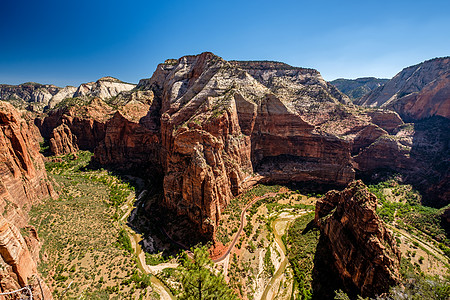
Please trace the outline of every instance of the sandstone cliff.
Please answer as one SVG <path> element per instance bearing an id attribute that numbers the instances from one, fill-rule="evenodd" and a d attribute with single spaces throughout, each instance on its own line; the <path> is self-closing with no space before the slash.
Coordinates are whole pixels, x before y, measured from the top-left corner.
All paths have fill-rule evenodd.
<path id="1" fill-rule="evenodd" d="M 39 127 L 42 137 L 49 140 L 53 138 L 55 144 L 52 150 L 54 154 L 63 154 L 68 152 L 62 152 L 58 149 L 56 144 L 61 132 L 62 128 L 68 128 L 63 135 L 67 136 L 66 140 L 72 142 L 76 141 L 76 144 L 68 147 L 73 150 L 77 148 L 83 150 L 88 150 L 93 151 L 105 137 L 106 128 L 105 127 L 106 122 L 113 116 L 116 110 L 98 98 L 90 99 L 73 98 L 60 108 L 56 109 L 50 111 L 47 116 L 35 119 L 35 124 Z M 67 126 L 59 127 L 63 124 Z"/>
<path id="2" fill-rule="evenodd" d="M 401 255 L 392 234 L 388 231 L 376 214 L 377 198 L 369 192 L 366 186 L 360 181 L 353 181 L 344 191 L 330 191 L 316 203 L 316 210 L 315 221 L 326 241 L 334 259 L 334 264 L 346 288 L 349 292 L 372 297 L 378 294 L 388 291 L 390 286 L 397 284 L 399 280 L 399 268 Z"/>
<path id="3" fill-rule="evenodd" d="M 0 102 L 0 146 L 1 150 L 0 167 L 0 206 L 2 213 L 0 220 L 0 265 L 4 268 L 0 280 L 0 286 L 4 291 L 28 284 L 31 276 L 39 276 L 36 269 L 36 262 L 38 258 L 39 243 L 36 235 L 30 235 L 25 242 L 17 228 L 26 228 L 28 218 L 27 213 L 31 205 L 44 199 L 55 195 L 51 185 L 47 178 L 43 162 L 42 156 L 39 152 L 39 145 L 32 125 L 28 124 L 9 103 Z M 52 299 L 44 283 L 44 289 L 47 294 L 46 299 Z"/>
<path id="4" fill-rule="evenodd" d="M 229 63 L 209 52 L 196 56 L 188 56 L 159 65 L 151 79 L 140 81 L 138 89 L 153 89 L 156 101 L 161 103 L 161 144 L 164 155 L 162 163 L 164 171 L 164 205 L 181 214 L 187 215 L 202 228 L 203 233 L 213 235 L 220 219 L 220 213 L 233 196 L 241 192 L 255 171 L 267 181 L 314 181 L 338 184 L 344 184 L 353 179 L 354 173 L 350 164 L 350 143 L 336 136 L 322 134 L 295 110 L 287 96 L 293 90 L 306 90 L 297 101 L 312 106 L 315 99 L 335 106 L 340 103 L 332 94 L 326 83 L 315 70 L 300 69 L 273 71 L 266 69 L 270 75 L 265 75 L 263 68 L 253 68 L 255 61 L 242 65 L 237 62 Z M 284 78 L 276 84 L 270 78 L 281 78 L 284 71 Z M 273 85 L 268 84 L 261 79 L 267 78 Z M 325 98 L 318 98 L 316 94 L 324 94 Z M 271 90 L 277 90 L 277 95 Z"/>
<path id="5" fill-rule="evenodd" d="M 258 180 L 265 182 L 312 182 L 344 186 L 355 178 L 355 172 L 376 173 L 379 160 L 382 167 L 409 174 L 412 179 L 418 171 L 415 163 L 421 159 L 414 151 L 416 130 L 409 131 L 397 113 L 381 109 L 357 107 L 349 103 L 349 99 L 324 80 L 316 70 L 292 67 L 282 63 L 272 62 L 228 62 L 210 52 L 194 56 L 187 56 L 160 64 L 151 78 L 141 80 L 135 89 L 123 92 L 108 101 L 74 98 L 50 112 L 46 118 L 37 122 L 44 138 L 50 138 L 53 130 L 62 124 L 66 124 L 75 138 L 79 149 L 95 150 L 94 161 L 105 166 L 143 172 L 148 175 L 163 177 L 164 198 L 162 205 L 179 214 L 186 215 L 208 236 L 213 237 L 220 220 L 220 213 L 233 197 Z M 431 167 L 431 173 L 439 177 L 443 174 Z M 422 166 L 427 166 L 431 160 L 423 160 Z"/>
<path id="6" fill-rule="evenodd" d="M 104 100 L 116 97 L 119 93 L 132 90 L 137 85 L 123 82 L 113 77 L 103 77 L 96 81 L 82 84 L 78 87 L 68 86 L 62 88 L 52 85 L 33 83 L 26 83 L 18 85 L 0 85 L 0 100 L 8 101 L 20 107 L 35 111 L 42 111 L 46 108 L 52 108 L 65 99 L 77 97 L 97 97 Z"/>
<path id="7" fill-rule="evenodd" d="M 392 109 L 398 112 L 407 121 L 417 120 L 436 115 L 450 118 L 450 57 L 431 59 L 424 62 L 404 69 L 384 85 L 374 90 L 369 94 L 360 99 L 357 103 L 361 105 L 370 106 L 374 106 Z"/>

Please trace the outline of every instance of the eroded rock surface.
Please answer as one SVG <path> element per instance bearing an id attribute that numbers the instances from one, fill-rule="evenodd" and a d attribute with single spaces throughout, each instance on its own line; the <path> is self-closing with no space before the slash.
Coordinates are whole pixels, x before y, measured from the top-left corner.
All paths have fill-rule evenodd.
<path id="1" fill-rule="evenodd" d="M 46 118 L 38 122 L 43 136 L 48 138 L 55 127 L 66 124 L 76 138 L 79 149 L 95 150 L 94 161 L 101 164 L 163 177 L 164 198 L 161 204 L 180 215 L 187 215 L 206 236 L 213 237 L 220 220 L 220 213 L 233 197 L 255 182 L 311 182 L 344 186 L 353 180 L 356 172 L 377 172 L 376 167 L 379 159 L 384 167 L 414 175 L 417 170 L 412 162 L 419 161 L 411 153 L 415 150 L 414 129 L 410 132 L 397 113 L 376 108 L 365 108 L 352 105 L 348 98 L 324 80 L 316 70 L 292 67 L 279 62 L 228 62 L 210 52 L 192 56 L 187 56 L 160 64 L 151 78 L 141 80 L 135 89 L 119 93 L 116 97 L 105 102 L 98 98 L 82 101 L 50 112 Z"/>
<path id="2" fill-rule="evenodd" d="M 76 153 L 78 150 L 77 140 L 75 135 L 73 135 L 69 127 L 65 124 L 61 124 L 53 130 L 50 136 L 50 150 L 53 154 L 58 156 L 60 155 L 64 155 L 72 153 Z"/>
<path id="3" fill-rule="evenodd" d="M 374 296 L 388 291 L 389 287 L 399 282 L 399 268 L 401 254 L 391 232 L 387 230 L 380 218 L 376 215 L 377 198 L 369 192 L 366 186 L 360 181 L 353 181 L 342 191 L 330 191 L 321 199 L 317 202 L 315 220 L 326 240 L 327 245 L 331 252 L 334 259 L 334 264 L 347 290 L 365 296 Z"/>
<path id="4" fill-rule="evenodd" d="M 3 291 L 9 291 L 28 284 L 32 276 L 39 276 L 36 267 L 36 262 L 39 258 L 39 242 L 36 235 L 30 234 L 26 242 L 18 229 L 27 227 L 28 211 L 31 206 L 49 197 L 56 196 L 46 174 L 42 156 L 39 152 L 39 144 L 37 140 L 34 125 L 29 125 L 10 104 L 0 101 L 0 209 L 2 213 L 0 220 L 0 264 L 3 268 L 0 277 L 0 286 Z M 47 287 L 43 284 L 46 295 L 45 299 L 52 299 Z"/>
<path id="5" fill-rule="evenodd" d="M 33 83 L 34 82 L 17 85 L 0 85 L 0 100 L 8 101 L 19 107 L 27 108 L 34 111 L 42 111 L 46 108 L 53 108 L 64 99 L 68 99 L 76 97 L 87 98 L 97 97 L 103 100 L 109 99 L 116 96 L 120 93 L 132 90 L 137 85 L 123 82 L 113 77 L 103 77 L 95 82 L 83 83 L 78 87 L 68 86 L 61 88 L 53 85 Z"/>

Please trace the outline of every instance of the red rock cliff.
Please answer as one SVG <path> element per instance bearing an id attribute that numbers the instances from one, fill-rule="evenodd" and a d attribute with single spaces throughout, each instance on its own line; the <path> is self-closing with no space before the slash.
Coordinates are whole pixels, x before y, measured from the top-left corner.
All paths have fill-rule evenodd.
<path id="1" fill-rule="evenodd" d="M 39 152 L 39 144 L 36 138 L 34 125 L 29 125 L 10 104 L 0 102 L 0 207 L 3 215 L 0 219 L 0 265 L 4 267 L 0 277 L 0 286 L 3 291 L 10 290 L 28 284 L 32 276 L 40 277 L 35 266 L 38 258 L 38 250 L 39 244 L 36 237 L 31 236 L 26 243 L 17 228 L 26 227 L 28 218 L 27 213 L 30 206 L 48 197 L 54 196 L 54 192 L 46 174 L 42 156 Z M 51 295 L 44 283 L 44 289 L 46 293 L 46 299 L 51 299 Z"/>
<path id="2" fill-rule="evenodd" d="M 398 283 L 399 279 L 400 252 L 393 237 L 376 214 L 377 198 L 369 192 L 366 186 L 360 181 L 353 181 L 344 191 L 329 191 L 316 205 L 315 221 L 328 243 L 334 258 L 334 264 L 347 289 L 365 297 L 389 291 L 389 287 Z"/>

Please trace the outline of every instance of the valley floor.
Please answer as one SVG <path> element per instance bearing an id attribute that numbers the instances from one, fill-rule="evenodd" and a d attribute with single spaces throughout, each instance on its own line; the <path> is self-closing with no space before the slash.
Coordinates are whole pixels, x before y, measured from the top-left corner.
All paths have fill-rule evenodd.
<path id="1" fill-rule="evenodd" d="M 143 180 L 129 176 L 119 177 L 105 170 L 94 170 L 87 168 L 92 153 L 80 151 L 77 155 L 50 158 L 46 165 L 60 195 L 58 200 L 47 200 L 31 209 L 32 224 L 36 227 L 43 246 L 39 268 L 57 299 L 175 299 L 180 291 L 179 279 L 174 275 L 179 263 L 174 253 L 180 252 L 180 248 L 158 231 L 156 226 L 148 232 L 141 232 L 128 226 L 132 220 L 155 200 L 155 195 L 151 195 Z M 306 230 L 314 218 L 315 202 L 322 196 L 280 186 L 268 186 L 258 185 L 233 200 L 224 211 L 217 236 L 219 245 L 212 249 L 214 259 L 222 256 L 230 246 L 235 236 L 239 234 L 229 254 L 214 265 L 215 272 L 221 272 L 232 289 L 243 299 L 301 299 L 311 296 L 313 262 L 319 235 L 318 230 Z M 384 184 L 370 186 L 380 199 L 380 215 L 394 233 L 405 260 L 410 262 L 416 272 L 446 278 L 449 274 L 448 258 L 445 253 L 449 245 L 447 237 L 440 227 L 432 222 L 424 227 L 408 219 L 404 206 L 409 204 L 411 212 L 416 212 L 428 222 L 426 213 L 438 215 L 438 211 L 417 207 L 405 200 L 406 195 L 414 198 L 409 186 Z M 242 233 L 239 230 L 241 215 L 246 208 Z"/>

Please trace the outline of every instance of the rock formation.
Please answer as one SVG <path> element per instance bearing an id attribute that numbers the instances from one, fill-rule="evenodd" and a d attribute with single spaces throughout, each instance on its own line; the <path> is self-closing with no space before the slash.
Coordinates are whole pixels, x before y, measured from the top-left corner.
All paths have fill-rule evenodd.
<path id="1" fill-rule="evenodd" d="M 67 125 L 63 123 L 57 127 L 53 129 L 53 130 L 50 136 L 50 150 L 53 154 L 58 156 L 60 155 L 64 155 L 72 153 L 77 153 L 78 149 L 77 139 L 75 135 L 73 135 L 70 129 Z"/>
<path id="2" fill-rule="evenodd" d="M 342 78 L 334 80 L 330 82 L 332 84 L 340 91 L 345 94 L 354 101 L 359 99 L 369 93 L 373 90 L 385 84 L 389 79 L 380 79 L 372 77 L 363 77 L 365 78 L 349 79 L 342 79 Z"/>
<path id="3" fill-rule="evenodd" d="M 404 69 L 384 85 L 374 90 L 356 102 L 361 105 L 378 107 L 392 109 L 398 112 L 403 119 L 407 121 L 413 121 L 436 115 L 450 118 L 450 57 L 431 59 L 424 62 Z"/>
<path id="4" fill-rule="evenodd" d="M 220 220 L 220 213 L 233 197 L 255 182 L 255 177 L 264 182 L 311 182 L 344 186 L 355 178 L 355 172 L 369 173 L 377 171 L 376 167 L 379 159 L 384 167 L 414 175 L 417 170 L 414 163 L 419 160 L 410 153 L 414 150 L 414 130 L 409 131 L 397 113 L 375 108 L 365 108 L 352 105 L 349 99 L 321 77 L 316 70 L 292 67 L 279 62 L 228 62 L 210 52 L 194 56 L 187 56 L 160 64 L 151 78 L 141 80 L 135 89 L 123 92 L 105 102 L 98 98 L 92 100 L 76 98 L 69 100 L 37 122 L 43 136 L 49 139 L 53 130 L 62 124 L 66 124 L 75 137 L 79 148 L 94 151 L 94 161 L 103 165 L 136 170 L 163 177 L 164 198 L 161 204 L 179 214 L 186 215 L 209 237 L 213 237 Z M 442 174 L 432 169 L 435 175 Z"/>
<path id="5" fill-rule="evenodd" d="M 39 152 L 39 144 L 36 138 L 34 125 L 29 125 L 10 104 L 0 101 L 0 148 L 2 154 L 0 160 L 0 206 L 2 213 L 0 220 L 0 264 L 3 268 L 0 278 L 0 287 L 4 291 L 28 284 L 31 275 L 39 276 L 36 269 L 36 262 L 38 258 L 38 243 L 36 235 L 31 235 L 26 243 L 17 228 L 26 228 L 28 218 L 27 213 L 31 205 L 49 197 L 56 196 L 46 174 L 42 156 Z M 47 294 L 46 299 L 52 299 L 44 283 L 44 289 Z M 28 249 L 31 245 L 34 249 Z"/>
<path id="6" fill-rule="evenodd" d="M 61 129 L 56 129 L 64 123 L 76 139 L 76 146 L 80 149 L 93 151 L 100 142 L 104 140 L 106 130 L 105 123 L 116 113 L 114 109 L 99 98 L 95 98 L 91 100 L 83 100 L 75 97 L 69 105 L 50 111 L 48 115 L 44 118 L 37 118 L 35 122 L 44 138 L 49 139 L 59 134 Z"/>
<path id="7" fill-rule="evenodd" d="M 395 285 L 399 280 L 399 268 L 401 255 L 392 234 L 388 231 L 381 220 L 376 214 L 377 198 L 369 192 L 366 186 L 360 181 L 355 181 L 349 184 L 347 188 L 340 192 L 336 191 L 329 191 L 316 205 L 315 223 L 319 226 L 322 235 L 326 237 L 326 241 L 334 259 L 334 264 L 347 290 L 359 294 L 364 297 L 368 296 L 372 297 L 378 294 L 388 291 L 390 286 Z"/>
<path id="8" fill-rule="evenodd" d="M 120 93 L 132 90 L 137 85 L 123 82 L 113 77 L 103 77 L 96 81 L 82 84 L 77 88 L 72 86 L 67 86 L 62 88 L 52 85 L 33 83 L 34 82 L 17 85 L 0 85 L 0 100 L 8 101 L 19 107 L 26 107 L 34 111 L 42 111 L 46 108 L 52 108 L 65 99 L 77 97 L 85 98 L 88 97 L 97 97 L 103 100 L 109 99 L 116 96 Z"/>

